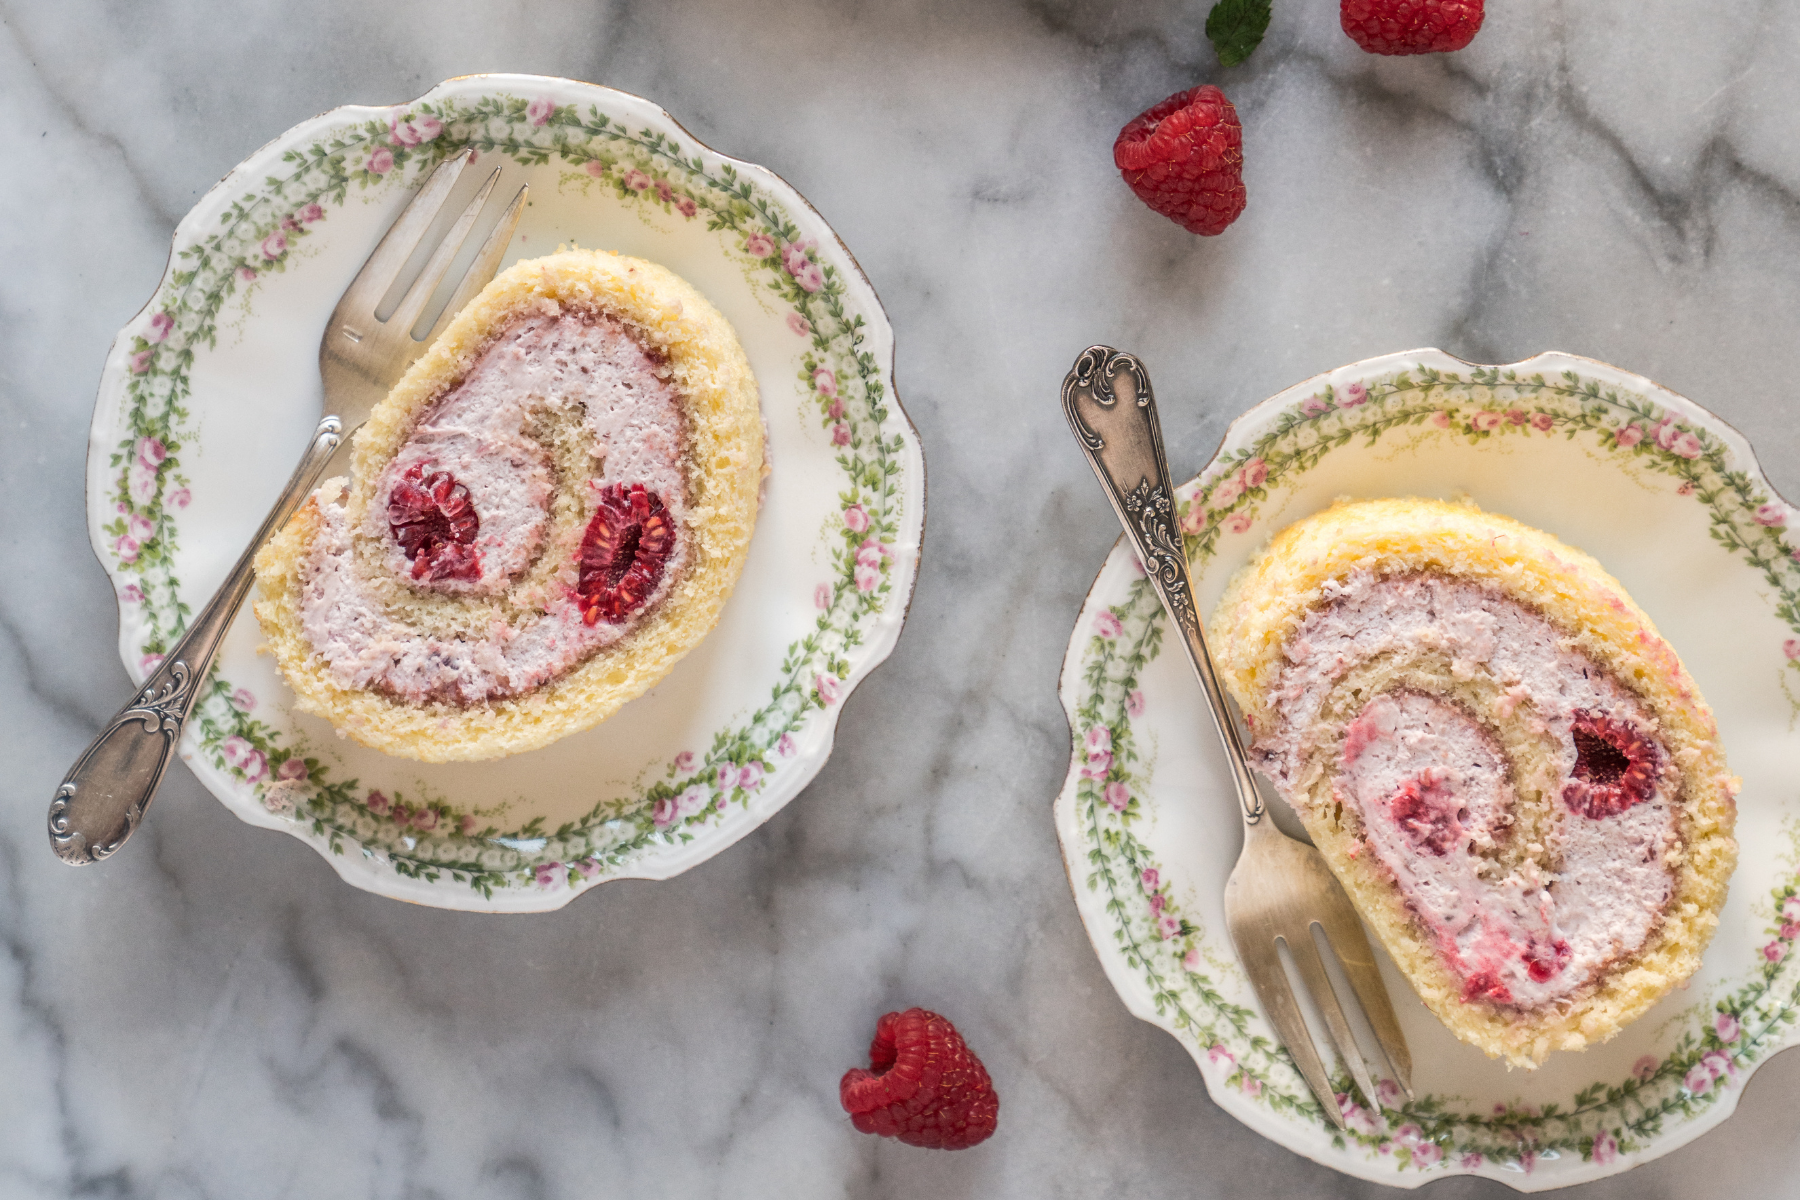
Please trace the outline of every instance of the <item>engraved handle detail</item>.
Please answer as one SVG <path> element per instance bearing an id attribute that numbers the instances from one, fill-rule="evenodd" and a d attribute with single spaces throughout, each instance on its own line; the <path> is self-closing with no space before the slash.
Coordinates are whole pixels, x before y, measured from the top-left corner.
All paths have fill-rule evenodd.
<path id="1" fill-rule="evenodd" d="M 1065 415 L 1181 637 L 1209 703 L 1209 709 L 1228 753 L 1246 825 L 1260 823 L 1264 810 L 1236 724 L 1231 715 L 1206 644 L 1193 595 L 1153 393 L 1144 366 L 1135 357 L 1102 345 L 1085 349 L 1065 378 L 1061 394 Z"/>
<path id="2" fill-rule="evenodd" d="M 49 805 L 48 830 L 53 851 L 69 865 L 83 865 L 104 859 L 118 850 L 137 828 L 175 752 L 185 722 L 199 696 L 218 647 L 254 582 L 253 559 L 261 545 L 292 516 L 323 474 L 343 438 L 342 421 L 330 415 L 318 425 L 311 444 L 267 518 L 222 585 L 133 698 L 107 724 L 74 764 Z"/>

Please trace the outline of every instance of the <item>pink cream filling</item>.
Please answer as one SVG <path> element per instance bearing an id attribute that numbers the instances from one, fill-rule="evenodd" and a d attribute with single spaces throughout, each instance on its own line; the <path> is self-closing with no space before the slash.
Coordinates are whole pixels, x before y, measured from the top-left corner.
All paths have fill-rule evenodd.
<path id="1" fill-rule="evenodd" d="M 344 686 L 378 689 L 412 703 L 439 701 L 467 704 L 529 692 L 624 636 L 633 621 L 654 610 L 682 573 L 688 554 L 682 519 L 686 506 L 679 397 L 659 363 L 617 319 L 545 303 L 541 311 L 517 319 L 484 351 L 466 376 L 430 408 L 384 471 L 361 529 L 352 530 L 342 505 L 321 504 L 322 525 L 305 565 L 301 618 L 307 639 Z M 576 593 L 578 541 L 554 550 L 563 557 L 543 594 L 511 621 L 496 616 L 482 636 L 438 636 L 418 630 L 385 607 L 351 551 L 354 536 L 376 540 L 385 571 L 415 590 L 485 598 L 505 593 L 544 553 L 557 478 L 552 454 L 532 433 L 557 422 L 574 424 L 600 466 L 583 484 L 582 511 L 591 511 L 600 489 L 610 484 L 641 484 L 659 497 L 674 519 L 675 540 L 657 586 L 625 621 L 587 623 Z M 480 568 L 476 579 L 420 580 L 390 526 L 386 497 L 413 466 L 450 473 L 467 489 L 481 523 L 474 543 Z"/>
<path id="2" fill-rule="evenodd" d="M 1488 854 L 1509 835 L 1516 798 L 1506 758 L 1485 727 L 1456 701 L 1400 690 L 1372 697 L 1346 729 L 1335 796 L 1360 816 L 1367 845 L 1463 987 L 1463 998 L 1533 1009 L 1570 995 L 1619 958 L 1643 946 L 1672 894 L 1673 876 L 1663 857 L 1677 838 L 1673 780 L 1659 769 L 1653 786 L 1626 808 L 1598 806 L 1595 817 L 1557 798 L 1545 847 L 1502 876 Z M 1307 751 L 1298 732 L 1311 727 L 1331 686 L 1355 665 L 1383 655 L 1407 655 L 1422 646 L 1442 653 L 1464 677 L 1483 670 L 1503 685 L 1507 710 L 1529 704 L 1531 717 L 1566 746 L 1556 798 L 1593 765 L 1581 757 L 1575 734 L 1600 713 L 1654 745 L 1654 725 L 1640 703 L 1533 611 L 1475 585 L 1425 575 L 1376 580 L 1364 574 L 1334 589 L 1329 603 L 1312 613 L 1292 637 L 1277 693 L 1277 727 L 1258 740 L 1256 754 L 1284 794 L 1290 794 Z"/>

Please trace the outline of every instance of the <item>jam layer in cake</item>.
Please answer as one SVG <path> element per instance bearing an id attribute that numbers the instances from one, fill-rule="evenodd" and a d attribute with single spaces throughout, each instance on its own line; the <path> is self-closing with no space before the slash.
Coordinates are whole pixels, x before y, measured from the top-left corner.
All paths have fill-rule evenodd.
<path id="1" fill-rule="evenodd" d="M 1463 1039 L 1523 1066 L 1609 1037 L 1697 967 L 1735 861 L 1733 791 L 1709 712 L 1674 654 L 1628 597 L 1591 559 L 1538 531 L 1469 507 L 1408 500 L 1342 503 L 1279 534 L 1264 555 L 1233 580 L 1210 626 L 1222 670 L 1252 729 L 1254 758 L 1296 810 L 1366 919 L 1427 1004 Z"/>
<path id="2" fill-rule="evenodd" d="M 345 733 L 380 749 L 433 761 L 487 758 L 530 748 L 597 722 L 659 679 L 714 624 L 746 554 L 763 472 L 762 427 L 754 381 L 730 327 L 699 293 L 659 266 L 612 255 L 573 251 L 518 264 L 495 279 L 405 377 L 357 436 L 354 481 L 329 481 L 258 558 L 258 616 L 303 709 L 323 714 Z"/>

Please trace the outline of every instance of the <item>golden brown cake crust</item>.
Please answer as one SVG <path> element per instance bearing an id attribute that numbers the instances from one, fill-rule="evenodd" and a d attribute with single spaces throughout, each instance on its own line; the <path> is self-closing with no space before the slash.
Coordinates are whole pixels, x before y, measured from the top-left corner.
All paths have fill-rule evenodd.
<path id="1" fill-rule="evenodd" d="M 1363 854 L 1356 824 L 1332 809 L 1330 777 L 1316 780 L 1290 796 L 1313 839 L 1363 915 L 1426 1004 L 1458 1037 L 1516 1065 L 1537 1066 L 1554 1049 L 1578 1049 L 1607 1039 L 1695 971 L 1716 926 L 1738 850 L 1732 836 L 1738 782 L 1727 770 L 1712 714 L 1679 659 L 1640 608 L 1594 559 L 1541 531 L 1472 506 L 1408 498 L 1338 503 L 1279 532 L 1263 554 L 1233 577 L 1212 618 L 1208 636 L 1223 677 L 1253 730 L 1267 731 L 1278 718 L 1273 700 L 1290 638 L 1333 588 L 1360 572 L 1379 577 L 1442 575 L 1490 589 L 1545 617 L 1576 649 L 1604 667 L 1649 709 L 1678 772 L 1679 861 L 1664 914 L 1642 947 L 1567 1001 L 1537 1012 L 1463 1000 L 1463 989 L 1372 854 Z"/>
<path id="2" fill-rule="evenodd" d="M 680 400 L 685 447 L 687 567 L 660 605 L 623 638 L 528 694 L 466 706 L 407 703 L 373 690 L 343 686 L 302 631 L 301 598 L 306 553 L 321 525 L 320 503 L 343 492 L 344 480 L 329 480 L 258 554 L 256 617 L 301 710 L 322 716 L 350 738 L 386 753 L 432 762 L 486 760 L 534 749 L 598 723 L 658 682 L 716 623 L 748 556 L 764 465 L 764 433 L 755 379 L 730 324 L 703 295 L 669 270 L 650 262 L 603 252 L 570 250 L 516 264 L 496 277 L 411 367 L 354 438 L 353 480 L 345 500 L 354 514 L 369 507 L 375 482 L 429 406 L 462 379 L 498 333 L 521 314 L 563 307 L 604 313 L 616 319 L 665 363 Z"/>

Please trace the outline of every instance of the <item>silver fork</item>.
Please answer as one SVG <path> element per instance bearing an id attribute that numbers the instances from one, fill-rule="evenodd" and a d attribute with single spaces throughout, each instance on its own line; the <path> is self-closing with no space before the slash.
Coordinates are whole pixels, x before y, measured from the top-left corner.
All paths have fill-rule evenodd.
<path id="1" fill-rule="evenodd" d="M 185 722 L 203 689 L 214 655 L 252 585 L 254 554 L 290 517 L 328 471 L 349 467 L 350 435 L 367 419 L 371 410 L 456 313 L 494 276 L 515 230 L 528 193 L 523 185 L 480 248 L 439 319 L 422 341 L 411 334 L 498 182 L 499 170 L 494 171 L 439 244 L 387 320 L 376 317 L 378 307 L 425 236 L 475 154 L 467 150 L 439 164 L 377 245 L 332 312 L 320 345 L 320 364 L 326 413 L 291 479 L 228 577 L 133 698 L 107 724 L 70 769 L 49 807 L 48 826 L 52 850 L 71 866 L 96 862 L 116 852 L 137 828 L 173 756 Z"/>
<path id="2" fill-rule="evenodd" d="M 1370 1106 L 1379 1105 L 1371 1073 L 1333 988 L 1312 930 L 1317 926 L 1336 955 L 1401 1088 L 1410 1096 L 1411 1058 L 1358 916 L 1317 850 L 1282 833 L 1267 814 L 1204 640 L 1182 543 L 1152 389 L 1141 362 L 1105 345 L 1085 350 L 1063 382 L 1064 412 L 1182 639 L 1230 760 L 1244 824 L 1244 846 L 1224 892 L 1227 921 L 1235 948 L 1271 1025 L 1330 1120 L 1342 1129 L 1344 1118 L 1281 961 L 1278 943 L 1284 943 L 1348 1071 Z"/>

